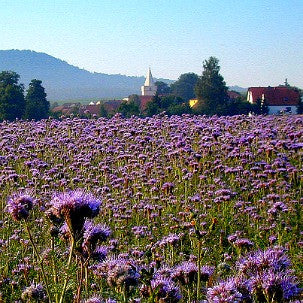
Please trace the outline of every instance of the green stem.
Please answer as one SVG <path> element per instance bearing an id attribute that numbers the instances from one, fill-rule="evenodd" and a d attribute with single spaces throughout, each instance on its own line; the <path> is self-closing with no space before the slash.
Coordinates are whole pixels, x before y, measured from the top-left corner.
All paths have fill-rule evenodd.
<path id="1" fill-rule="evenodd" d="M 85 271 L 85 290 L 87 296 L 88 294 L 88 266 L 86 265 L 84 269 Z"/>
<path id="2" fill-rule="evenodd" d="M 43 262 L 43 260 L 41 259 L 36 246 L 33 239 L 30 229 L 27 223 L 25 223 L 25 225 L 30 241 L 32 245 L 37 259 L 40 265 L 42 273 L 43 279 L 45 285 L 48 298 L 48 301 L 51 303 L 51 298 L 48 283 L 45 272 Z"/>
<path id="3" fill-rule="evenodd" d="M 124 303 L 128 303 L 128 299 L 126 286 L 124 284 L 123 289 L 123 301 Z"/>
<path id="4" fill-rule="evenodd" d="M 56 284 L 58 283 L 58 280 L 57 269 L 54 255 L 55 253 L 54 244 L 54 240 L 52 237 L 51 241 L 52 257 L 52 261 L 53 273 L 54 277 L 53 277 L 55 285 Z M 58 303 L 58 294 L 56 291 L 55 296 L 55 302 Z"/>
<path id="5" fill-rule="evenodd" d="M 80 262 L 80 271 L 78 284 L 77 295 L 76 302 L 79 303 L 81 298 L 81 292 L 83 280 L 83 273 L 84 265 L 81 259 Z"/>
<path id="6" fill-rule="evenodd" d="M 198 265 L 198 269 L 197 286 L 197 300 L 199 300 L 200 294 L 201 274 L 201 242 L 202 241 L 198 240 L 198 257 L 197 261 Z"/>
<path id="7" fill-rule="evenodd" d="M 73 236 L 71 239 L 71 245 L 69 255 L 67 266 L 67 270 L 68 272 L 71 264 L 71 262 L 73 253 L 75 242 Z M 62 303 L 64 298 L 67 286 L 68 278 L 68 274 L 67 272 L 66 278 L 65 278 L 63 287 L 59 302 L 60 303 Z"/>

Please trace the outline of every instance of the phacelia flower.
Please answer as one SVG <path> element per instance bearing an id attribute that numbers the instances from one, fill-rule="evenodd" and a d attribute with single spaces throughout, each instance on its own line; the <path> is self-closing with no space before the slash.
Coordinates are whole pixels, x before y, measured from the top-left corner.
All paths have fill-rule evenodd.
<path id="1" fill-rule="evenodd" d="M 93 251 L 96 247 L 98 241 L 103 242 L 105 242 L 108 238 L 110 236 L 111 232 L 110 228 L 104 225 L 99 224 L 95 225 L 90 221 L 86 221 L 84 225 L 84 227 L 83 242 L 82 247 L 85 251 L 89 252 Z"/>
<path id="2" fill-rule="evenodd" d="M 106 278 L 107 282 L 110 287 L 120 287 L 124 286 L 127 290 L 131 286 L 136 286 L 140 277 L 140 275 L 135 266 L 132 262 L 126 259 L 122 258 L 111 258 L 99 264 L 95 270 L 95 274 L 100 276 Z"/>
<path id="3" fill-rule="evenodd" d="M 79 236 L 83 229 L 85 218 L 92 218 L 98 215 L 101 201 L 92 195 L 81 190 L 72 191 L 61 193 L 54 196 L 51 202 L 51 206 L 48 212 L 49 216 L 64 220 L 68 226 L 70 231 L 73 236 Z"/>
<path id="4" fill-rule="evenodd" d="M 81 302 L 86 303 L 116 303 L 116 300 L 110 298 L 106 299 L 102 299 L 102 298 L 98 296 L 93 296 L 95 297 L 92 297 L 84 301 Z"/>
<path id="5" fill-rule="evenodd" d="M 151 283 L 152 290 L 156 295 L 156 297 L 159 302 L 168 303 L 176 303 L 180 301 L 182 297 L 180 293 L 180 290 L 178 286 L 169 278 L 158 276 L 157 278 L 152 280 Z"/>
<path id="6" fill-rule="evenodd" d="M 15 221 L 19 221 L 23 219 L 26 220 L 29 216 L 29 214 L 32 209 L 34 204 L 34 200 L 30 195 L 26 194 L 15 194 L 8 200 L 6 208 L 7 210 L 12 216 Z"/>
<path id="7" fill-rule="evenodd" d="M 26 288 L 23 292 L 21 296 L 22 299 L 28 301 L 33 302 L 31 301 L 39 302 L 43 302 L 47 300 L 46 292 L 41 284 L 32 284 L 32 285 Z"/>
<path id="8" fill-rule="evenodd" d="M 238 290 L 236 285 L 233 279 L 230 279 L 227 281 L 222 282 L 215 286 L 207 290 L 207 302 L 210 303 L 238 303 L 242 302 L 242 295 Z"/>
<path id="9" fill-rule="evenodd" d="M 173 280 L 178 281 L 182 284 L 185 285 L 191 284 L 197 280 L 198 273 L 198 269 L 197 265 L 193 262 L 183 262 L 183 263 L 175 267 L 171 276 Z"/>

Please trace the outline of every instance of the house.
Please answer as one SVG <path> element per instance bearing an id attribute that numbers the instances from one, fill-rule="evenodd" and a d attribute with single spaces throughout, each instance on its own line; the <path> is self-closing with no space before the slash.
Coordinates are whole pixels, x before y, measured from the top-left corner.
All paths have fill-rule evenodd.
<path id="1" fill-rule="evenodd" d="M 235 91 L 227 91 L 228 96 L 230 100 L 238 100 L 236 99 L 241 98 L 241 94 Z M 196 98 L 192 99 L 190 99 L 189 101 L 189 105 L 192 109 L 193 108 L 198 104 L 198 99 Z"/>
<path id="2" fill-rule="evenodd" d="M 227 93 L 230 100 L 236 100 L 240 98 L 241 98 L 241 94 L 239 92 L 231 90 L 232 91 L 228 90 Z"/>
<path id="3" fill-rule="evenodd" d="M 79 110 L 80 106 L 81 108 L 81 103 L 65 103 L 65 104 L 58 106 L 54 107 L 52 110 L 52 112 L 59 114 L 66 115 L 76 114 Z"/>
<path id="4" fill-rule="evenodd" d="M 147 107 L 147 104 L 151 101 L 154 96 L 153 95 L 147 96 L 149 95 L 145 96 L 141 96 L 143 95 L 139 96 L 140 100 L 140 109 L 143 113 Z"/>
<path id="5" fill-rule="evenodd" d="M 265 102 L 269 109 L 269 114 L 278 114 L 283 113 L 292 114 L 296 114 L 297 110 L 297 106 L 299 105 L 300 101 L 300 95 L 299 91 L 293 88 L 288 86 L 283 86 L 273 87 L 267 86 L 269 87 L 249 87 L 247 95 L 247 101 L 253 104 L 257 102 L 258 98 L 261 102 Z"/>
<path id="6" fill-rule="evenodd" d="M 192 109 L 198 102 L 198 99 L 190 99 L 189 101 L 189 105 Z"/>
<path id="7" fill-rule="evenodd" d="M 88 114 L 93 115 L 99 116 L 102 102 L 100 101 L 98 101 L 98 102 L 86 105 L 82 105 L 79 112 L 80 115 Z M 109 115 L 114 115 L 122 102 L 122 100 L 108 100 L 110 101 L 105 101 L 103 102 L 104 108 Z"/>

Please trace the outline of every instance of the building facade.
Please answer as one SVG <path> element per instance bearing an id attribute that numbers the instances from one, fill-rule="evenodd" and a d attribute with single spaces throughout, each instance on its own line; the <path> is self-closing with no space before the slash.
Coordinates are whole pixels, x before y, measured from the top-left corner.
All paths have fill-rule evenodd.
<path id="1" fill-rule="evenodd" d="M 279 114 L 283 113 L 290 114 L 297 114 L 297 107 L 300 102 L 300 95 L 299 91 L 293 88 L 286 86 L 268 87 L 249 87 L 247 95 L 247 101 L 253 104 L 260 100 L 261 103 L 265 103 L 268 107 L 269 111 L 268 114 Z"/>
<path id="2" fill-rule="evenodd" d="M 154 81 L 151 73 L 151 69 L 149 68 L 146 79 L 144 84 L 141 88 L 141 95 L 144 96 L 152 96 L 156 95 L 157 91 L 157 87 L 154 83 Z"/>

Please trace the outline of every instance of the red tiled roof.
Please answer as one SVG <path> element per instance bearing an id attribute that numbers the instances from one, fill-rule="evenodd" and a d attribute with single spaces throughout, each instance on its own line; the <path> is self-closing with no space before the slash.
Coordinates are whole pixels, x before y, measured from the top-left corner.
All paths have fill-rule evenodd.
<path id="1" fill-rule="evenodd" d="M 110 114 L 114 114 L 122 102 L 122 100 L 110 100 L 110 101 L 103 102 L 105 110 Z M 85 105 L 81 107 L 80 114 L 84 114 L 87 110 L 90 114 L 95 115 L 93 114 L 98 115 L 100 114 L 100 109 L 101 105 L 99 104 L 95 104 L 93 105 Z"/>
<path id="2" fill-rule="evenodd" d="M 109 114 L 111 114 L 115 113 L 118 108 L 123 101 L 124 100 L 109 100 L 111 101 L 104 102 L 104 106 L 106 110 Z"/>
<path id="3" fill-rule="evenodd" d="M 95 115 L 93 114 L 98 115 L 99 115 L 100 111 L 100 105 L 85 105 L 83 106 L 82 106 L 80 110 L 80 114 L 84 114 L 87 110 L 90 114 Z"/>
<path id="4" fill-rule="evenodd" d="M 139 96 L 141 102 L 140 106 L 142 111 L 144 111 L 145 110 L 148 103 L 152 100 L 153 96 Z"/>
<path id="5" fill-rule="evenodd" d="M 57 106 L 53 108 L 52 111 L 55 112 L 60 112 L 66 107 L 62 106 Z"/>
<path id="6" fill-rule="evenodd" d="M 230 99 L 236 99 L 242 96 L 241 95 L 241 94 L 237 92 L 233 91 L 227 91 L 227 93 Z"/>
<path id="7" fill-rule="evenodd" d="M 257 99 L 262 99 L 263 94 L 267 105 L 272 106 L 295 106 L 299 104 L 300 100 L 300 95 L 298 91 L 288 87 L 283 86 L 279 87 L 249 87 L 248 92 L 252 94 L 252 99 L 253 103 L 256 103 Z"/>

